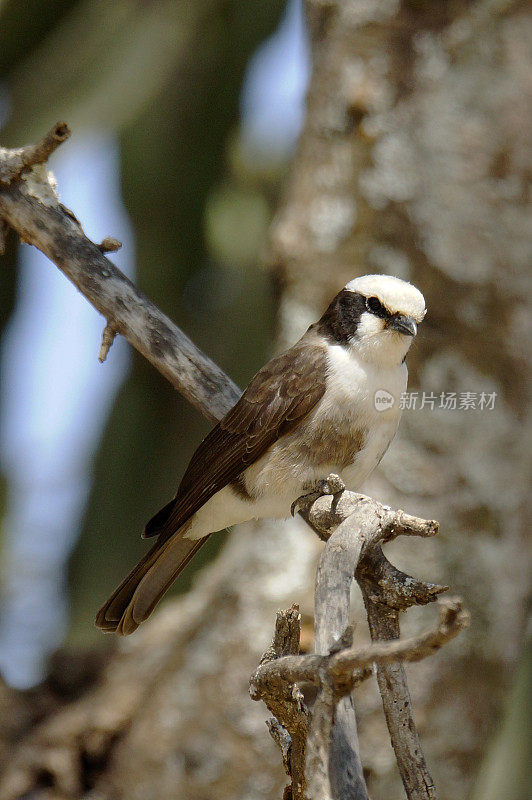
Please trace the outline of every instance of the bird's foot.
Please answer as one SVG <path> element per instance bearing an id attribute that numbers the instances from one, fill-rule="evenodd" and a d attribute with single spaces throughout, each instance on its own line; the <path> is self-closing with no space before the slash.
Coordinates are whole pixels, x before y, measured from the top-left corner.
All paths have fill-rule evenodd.
<path id="1" fill-rule="evenodd" d="M 317 481 L 313 490 L 309 493 L 301 496 L 294 501 L 291 506 L 291 514 L 292 516 L 304 509 L 308 510 L 313 503 L 319 498 L 323 496 L 332 495 L 335 499 L 341 495 L 346 488 L 344 482 L 338 475 L 331 473 L 325 479 L 321 479 Z"/>

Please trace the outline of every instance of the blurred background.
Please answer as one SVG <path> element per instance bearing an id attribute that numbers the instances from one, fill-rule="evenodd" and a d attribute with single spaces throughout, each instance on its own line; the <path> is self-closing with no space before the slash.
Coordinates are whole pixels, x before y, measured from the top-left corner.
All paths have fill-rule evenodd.
<path id="1" fill-rule="evenodd" d="M 267 3 L 264 10 L 250 3 L 247 15 L 235 20 L 230 4 L 220 9 L 219 32 L 203 30 L 207 6 L 189 19 L 186 3 L 39 3 L 21 17 L 17 4 L 1 9 L 3 142 L 31 141 L 58 115 L 67 118 L 76 134 L 53 162 L 63 203 L 77 212 L 89 237 L 96 241 L 111 233 L 124 243 L 115 262 L 242 386 L 267 357 L 273 334 L 272 288 L 259 262 L 279 185 L 302 122 L 309 56 L 300 4 Z M 13 247 L 13 281 L 3 303 L 1 426 L 3 497 L 2 543 L 5 563 L 0 644 L 2 672 L 11 684 L 24 687 L 40 681 L 45 676 L 46 658 L 68 634 L 84 643 L 98 638 L 92 622 L 95 597 L 102 597 L 143 548 L 138 536 L 143 521 L 172 491 L 195 446 L 209 427 L 153 369 L 119 340 L 110 362 L 102 367 L 96 359 L 102 319 L 35 248 Z M 204 49 L 201 67 L 190 63 L 189 51 L 197 46 Z M 74 52 L 76 65 L 67 75 L 60 64 L 71 62 Z M 236 34 L 243 38 L 239 48 L 228 47 Z M 70 576 L 65 573 L 73 549 Z"/>
<path id="2" fill-rule="evenodd" d="M 274 350 L 294 341 L 348 279 L 365 272 L 387 272 L 414 281 L 427 296 L 429 313 L 411 360 L 411 389 L 418 392 L 417 405 L 405 411 L 401 435 L 366 490 L 377 497 L 442 522 L 441 542 L 393 545 L 397 564 L 425 578 L 451 585 L 473 612 L 473 628 L 450 653 L 411 668 L 421 727 L 444 798 L 528 798 L 530 660 L 526 621 L 529 575 L 525 497 L 530 475 L 528 393 L 531 243 L 529 209 L 531 102 L 531 22 L 520 2 L 359 1 L 309 2 L 307 18 L 300 0 L 150 0 L 0 0 L 0 141 L 7 147 L 34 141 L 59 119 L 67 120 L 74 135 L 52 158 L 61 201 L 79 217 L 88 236 L 97 242 L 109 234 L 124 243 L 112 260 L 242 387 Z M 0 289 L 0 671 L 23 722 L 1 733 L 0 760 L 67 695 L 101 677 L 117 647 L 93 628 L 94 612 L 145 549 L 139 535 L 147 518 L 170 497 L 208 424 L 119 336 L 103 366 L 96 360 L 104 321 L 51 263 L 13 236 L 2 259 Z M 255 544 L 237 532 L 213 563 L 224 538 L 214 536 L 172 591 L 187 598 L 208 597 L 215 584 L 249 599 L 252 583 L 268 577 L 268 591 L 256 603 L 253 636 L 243 634 L 240 604 L 231 618 L 209 614 L 209 634 L 197 628 L 198 648 L 205 655 L 212 632 L 246 647 L 237 705 L 220 708 L 216 724 L 239 717 L 237 741 L 259 753 L 267 736 L 258 708 L 246 700 L 245 675 L 270 636 L 276 607 L 299 599 L 311 627 L 313 570 L 318 549 L 305 530 L 279 525 L 255 531 Z M 158 783 L 157 797 L 277 798 L 284 782 L 274 749 L 267 751 L 274 777 L 257 774 L 237 782 L 234 751 L 221 754 L 202 738 L 187 756 L 176 731 L 187 717 L 174 694 L 173 738 L 150 766 L 173 763 L 171 790 Z M 375 798 L 397 796 L 397 779 L 374 690 L 360 694 L 361 731 L 368 781 Z M 127 792 L 118 764 L 101 793 Z M 193 667 L 160 662 L 161 674 L 185 676 Z M 123 764 L 136 755 L 135 734 L 122 745 Z M 60 796 L 79 797 L 98 783 L 95 779 Z M 219 566 L 210 572 L 191 589 L 192 578 L 209 562 Z M 441 406 L 441 392 L 457 394 L 457 408 Z M 481 394 L 495 396 L 492 409 L 478 405 Z M 158 716 L 139 699 L 135 714 Z M 241 591 L 228 563 L 240 564 Z M 465 391 L 476 397 L 471 406 L 459 402 Z M 78 673 L 67 692 L 63 674 Z M 427 617 L 411 615 L 412 632 Z M 159 701 L 167 708 L 170 680 Z M 188 713 L 196 721 L 202 698 Z M 423 392 L 439 399 L 422 403 Z"/>

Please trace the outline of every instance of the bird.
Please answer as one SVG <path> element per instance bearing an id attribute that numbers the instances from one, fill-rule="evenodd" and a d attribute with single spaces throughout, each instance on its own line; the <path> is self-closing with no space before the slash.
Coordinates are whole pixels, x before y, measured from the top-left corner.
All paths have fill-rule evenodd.
<path id="1" fill-rule="evenodd" d="M 331 473 L 338 474 L 348 490 L 356 491 L 382 459 L 396 433 L 401 413 L 401 397 L 407 385 L 406 355 L 426 312 L 424 296 L 415 286 L 393 275 L 363 275 L 352 280 L 336 295 L 323 314 L 289 350 L 273 358 L 257 372 L 237 402 L 215 426 L 195 451 L 173 498 L 146 525 L 142 538 L 157 537 L 154 544 L 96 614 L 96 625 L 104 631 L 125 635 L 133 633 L 151 614 L 159 600 L 211 534 L 252 519 L 287 518 L 294 500 L 313 489 L 319 480 Z"/>

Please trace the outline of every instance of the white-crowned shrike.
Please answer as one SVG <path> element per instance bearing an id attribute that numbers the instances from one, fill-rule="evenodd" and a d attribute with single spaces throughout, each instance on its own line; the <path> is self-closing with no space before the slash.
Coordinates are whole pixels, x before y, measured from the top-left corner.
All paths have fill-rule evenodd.
<path id="1" fill-rule="evenodd" d="M 268 362 L 253 378 L 237 403 L 204 439 L 195 452 L 179 486 L 176 496 L 147 523 L 144 537 L 157 537 L 156 542 L 99 611 L 95 622 L 101 629 L 125 635 L 133 632 L 144 621 L 183 568 L 212 533 L 244 521 L 259 518 L 281 518 L 289 516 L 293 501 L 330 473 L 338 473 L 349 490 L 356 490 L 380 462 L 396 433 L 401 413 L 399 399 L 407 384 L 406 355 L 425 313 L 425 299 L 416 287 L 393 276 L 369 275 L 353 279 L 338 293 L 317 323 L 313 324 L 292 348 Z"/>

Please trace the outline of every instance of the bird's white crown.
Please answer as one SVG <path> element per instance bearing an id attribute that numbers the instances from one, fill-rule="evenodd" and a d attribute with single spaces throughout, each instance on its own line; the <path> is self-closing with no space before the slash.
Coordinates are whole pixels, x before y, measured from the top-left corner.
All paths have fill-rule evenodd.
<path id="1" fill-rule="evenodd" d="M 352 280 L 346 284 L 345 289 L 349 291 L 358 292 L 367 297 L 375 296 L 392 313 L 398 313 L 407 315 L 419 323 L 424 318 L 426 311 L 424 298 L 421 292 L 413 285 L 394 276 L 378 274 L 361 276 Z"/>

